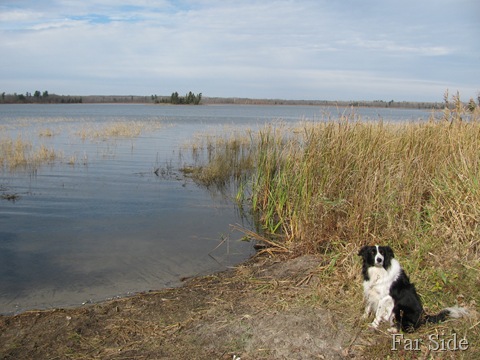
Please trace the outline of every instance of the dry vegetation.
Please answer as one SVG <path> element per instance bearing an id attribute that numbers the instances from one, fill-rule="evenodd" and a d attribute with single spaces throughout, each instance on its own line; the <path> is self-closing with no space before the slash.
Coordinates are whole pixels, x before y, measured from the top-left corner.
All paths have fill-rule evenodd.
<path id="1" fill-rule="evenodd" d="M 26 139 L 21 136 L 13 137 L 8 135 L 6 131 L 0 132 L 0 167 L 11 170 L 30 167 L 34 169 L 39 166 L 46 163 L 52 163 L 58 160 L 64 161 L 70 165 L 74 165 L 79 161 L 86 165 L 87 160 L 85 156 L 79 160 L 76 155 L 64 156 L 62 151 L 43 144 L 43 140 L 53 137 L 61 132 L 60 128 L 53 129 L 49 127 L 38 130 L 37 134 L 40 139 L 35 146 L 32 141 Z M 87 123 L 80 129 L 75 131 L 75 135 L 80 137 L 84 141 L 106 140 L 127 138 L 129 139 L 137 137 L 147 130 L 156 130 L 164 126 L 159 123 L 150 123 L 139 121 L 116 121 L 107 124 L 99 125 L 92 123 Z M 39 125 L 43 124 L 43 120 L 30 120 L 22 119 L 18 121 L 19 126 Z M 68 119 L 60 118 L 48 119 L 48 123 L 53 123 L 69 121 Z"/>
<path id="2" fill-rule="evenodd" d="M 320 355 L 325 359 L 339 359 L 348 354 L 355 355 L 362 345 L 355 337 L 356 332 L 341 321 L 341 315 L 321 307 L 315 299 L 315 288 L 318 284 L 317 272 L 325 265 L 321 257 L 311 256 L 294 259 L 263 259 L 223 273 L 189 280 L 184 287 L 149 293 L 76 309 L 28 312 L 14 317 L 0 317 L 0 358 L 9 359 L 171 359 L 232 359 L 234 355 L 244 360 L 271 359 L 314 359 Z"/>
<path id="3" fill-rule="evenodd" d="M 116 122 L 110 123 L 106 125 L 100 126 L 95 126 L 91 123 L 88 127 L 84 127 L 76 133 L 84 140 L 103 139 L 103 140 L 111 138 L 133 138 L 139 136 L 147 125 L 143 122 L 129 121 L 131 122 L 122 121 L 120 122 Z"/>
<path id="4" fill-rule="evenodd" d="M 30 166 L 34 167 L 44 163 L 54 162 L 59 156 L 55 150 L 47 147 L 43 144 L 35 148 L 29 141 L 24 140 L 20 137 L 18 137 L 14 140 L 10 138 L 0 138 L 0 167 L 5 167 L 11 170 L 21 167 L 26 167 Z"/>
<path id="5" fill-rule="evenodd" d="M 292 126 L 269 126 L 255 133 L 250 130 L 223 136 L 204 137 L 204 141 L 191 145 L 196 164 L 187 170 L 195 180 L 206 186 L 230 184 L 233 180 L 239 187 L 237 198 L 242 206 L 249 206 L 256 215 L 262 228 L 270 234 L 279 234 L 292 251 L 316 252 L 334 239 L 358 243 L 373 240 L 407 244 L 419 237 L 437 238 L 450 246 L 452 240 L 471 250 L 477 249 L 479 229 L 476 220 L 480 218 L 480 211 L 476 206 L 480 200 L 480 159 L 478 155 L 480 147 L 480 125 L 477 112 L 469 114 L 464 111 L 445 110 L 445 119 L 440 121 L 397 123 L 351 121 L 349 115 L 336 121 L 318 122 Z M 461 121 L 466 116 L 471 118 L 467 121 Z"/>

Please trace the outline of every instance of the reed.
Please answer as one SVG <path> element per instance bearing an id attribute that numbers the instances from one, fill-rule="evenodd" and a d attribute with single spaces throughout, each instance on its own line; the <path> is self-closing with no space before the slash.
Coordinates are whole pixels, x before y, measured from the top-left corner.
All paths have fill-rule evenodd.
<path id="1" fill-rule="evenodd" d="M 185 145 L 183 149 L 190 149 L 190 157 L 194 163 L 192 166 L 184 166 L 181 170 L 184 174 L 190 176 L 198 183 L 204 186 L 209 187 L 224 188 L 233 181 L 239 183 L 247 177 L 249 173 L 253 168 L 253 158 L 254 154 L 250 148 L 252 143 L 250 130 L 242 132 L 231 129 L 229 131 L 216 134 L 209 134 L 197 135 L 193 141 Z"/>
<path id="2" fill-rule="evenodd" d="M 119 122 L 114 122 L 101 126 L 96 126 L 92 124 L 88 127 L 84 127 L 78 131 L 77 130 L 77 135 L 83 140 L 103 139 L 116 138 L 131 138 L 138 137 L 146 127 L 146 123 L 133 121 L 129 122 L 123 121 L 117 121 Z"/>
<path id="3" fill-rule="evenodd" d="M 28 163 L 28 153 L 32 147 L 30 143 L 23 140 L 23 139 L 19 137 L 15 140 L 8 138 L 4 138 L 0 140 L 0 163 L 4 166 L 11 168 L 14 168 Z"/>
<path id="4" fill-rule="evenodd" d="M 438 238 L 442 243 L 450 244 L 454 238 L 457 244 L 477 248 L 480 229 L 476 221 L 480 218 L 480 157 L 480 121 L 479 111 L 468 112 L 456 94 L 452 111 L 447 100 L 443 119 L 426 122 L 393 123 L 381 122 L 365 122 L 355 115 L 345 115 L 336 120 L 296 125 L 269 125 L 255 133 L 251 130 L 233 132 L 228 136 L 205 137 L 203 143 L 194 145 L 192 151 L 202 160 L 189 170 L 197 181 L 206 185 L 228 183 L 233 178 L 238 184 L 237 200 L 249 206 L 265 231 L 283 236 L 287 245 L 302 252 L 316 252 L 334 239 L 360 244 L 372 241 L 381 243 L 389 242 L 407 245 L 420 237 Z"/>
<path id="5" fill-rule="evenodd" d="M 259 133 L 254 174 L 249 187 L 251 194 L 242 198 L 252 198 L 252 210 L 260 215 L 264 228 L 273 233 L 281 232 L 292 245 L 306 247 L 303 251 L 314 251 L 326 241 L 336 238 L 362 243 L 369 240 L 403 242 L 425 235 L 441 238 L 446 241 L 453 236 L 463 243 L 468 243 L 479 231 L 476 219 L 480 219 L 479 162 L 478 158 L 480 126 L 477 122 L 451 124 L 447 122 L 396 124 L 352 122 L 342 120 L 315 125 L 308 124 L 294 136 L 287 137 L 268 128 Z M 285 129 L 284 133 L 293 133 L 292 129 Z"/>
<path id="6" fill-rule="evenodd" d="M 59 157 L 58 153 L 42 144 L 38 147 L 34 147 L 30 142 L 19 137 L 14 139 L 7 137 L 0 139 L 0 167 L 12 170 L 23 167 L 36 166 L 41 164 L 55 161 Z"/>

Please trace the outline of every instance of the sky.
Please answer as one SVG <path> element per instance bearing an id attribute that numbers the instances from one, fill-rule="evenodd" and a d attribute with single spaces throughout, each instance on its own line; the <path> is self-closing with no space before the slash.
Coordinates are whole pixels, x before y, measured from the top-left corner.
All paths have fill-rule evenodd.
<path id="1" fill-rule="evenodd" d="M 0 92 L 24 94 L 37 91 L 66 95 L 170 95 L 174 90 L 182 94 L 192 91 L 211 97 L 238 97 L 303 100 L 347 100 L 442 101 L 446 90 L 453 94 L 458 91 L 463 101 L 480 96 L 480 1 L 476 0 L 238 0 L 200 0 L 196 1 L 150 0 L 123 1 L 119 0 L 50 0 L 0 0 Z"/>

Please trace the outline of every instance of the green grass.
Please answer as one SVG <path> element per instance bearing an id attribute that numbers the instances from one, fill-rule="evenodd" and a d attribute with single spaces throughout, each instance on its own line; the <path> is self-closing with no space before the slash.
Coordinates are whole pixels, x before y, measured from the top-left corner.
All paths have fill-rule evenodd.
<path id="1" fill-rule="evenodd" d="M 365 244 L 387 244 L 393 247 L 402 265 L 415 283 L 428 311 L 434 312 L 457 303 L 476 310 L 480 295 L 480 110 L 468 112 L 456 94 L 451 105 L 446 94 L 446 106 L 442 120 L 403 123 L 365 122 L 355 116 L 345 116 L 335 120 L 291 126 L 269 126 L 257 132 L 238 133 L 227 141 L 209 140 L 199 148 L 210 151 L 206 164 L 199 164 L 197 181 L 203 183 L 205 170 L 209 168 L 208 178 L 224 184 L 235 178 L 238 191 L 236 198 L 244 209 L 249 209 L 264 233 L 270 234 L 293 254 L 319 253 L 336 260 L 333 265 L 321 271 L 322 282 L 316 296 L 323 305 L 351 313 L 357 318 L 361 313 L 362 301 L 360 271 L 360 261 L 357 256 L 358 249 Z M 453 326 L 473 344 L 480 344 L 479 323 L 474 319 Z M 379 339 L 379 355 L 392 338 Z M 420 335 L 425 337 L 437 328 L 420 330 Z M 388 350 L 387 356 L 397 356 Z"/>

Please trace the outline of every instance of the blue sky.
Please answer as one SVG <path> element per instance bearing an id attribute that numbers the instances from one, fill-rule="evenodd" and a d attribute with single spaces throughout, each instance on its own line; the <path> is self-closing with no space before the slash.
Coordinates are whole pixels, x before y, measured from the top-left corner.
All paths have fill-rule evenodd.
<path id="1" fill-rule="evenodd" d="M 463 101 L 480 94 L 480 1 L 476 0 L 342 0 L 287 0 L 269 1 L 237 0 L 163 1 L 147 0 L 125 1 L 116 0 L 74 1 L 0 0 L 0 92 L 21 93 L 47 90 L 51 93 L 77 95 L 168 95 L 172 92 L 201 92 L 206 96 L 292 99 L 430 101 L 441 101 L 446 88 L 452 93 L 459 91 Z"/>

